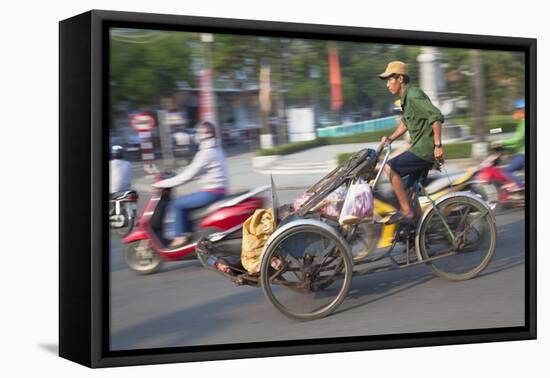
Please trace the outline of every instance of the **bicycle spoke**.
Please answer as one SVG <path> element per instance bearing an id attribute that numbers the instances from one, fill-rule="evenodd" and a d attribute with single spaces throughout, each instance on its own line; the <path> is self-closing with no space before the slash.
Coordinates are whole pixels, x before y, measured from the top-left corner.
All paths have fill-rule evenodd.
<path id="1" fill-rule="evenodd" d="M 283 252 L 285 257 L 291 260 L 294 260 L 295 263 L 299 265 L 303 266 L 302 262 L 291 254 L 284 252 L 279 246 L 276 250 Z M 290 272 L 295 276 L 298 281 L 302 281 L 304 277 L 300 277 L 297 272 L 301 269 L 297 266 L 297 270 L 291 270 Z M 286 261 L 286 259 L 282 258 L 280 254 L 278 254 L 278 255 L 274 257 L 281 259 L 281 261 Z M 281 274 L 283 269 L 282 268 L 277 272 L 277 276 Z M 286 262 L 288 263 L 284 266 L 286 267 L 290 265 L 290 262 Z"/>
<path id="2" fill-rule="evenodd" d="M 462 222 L 464 222 L 467 216 L 470 211 L 470 207 L 467 207 L 467 209 L 466 213 L 462 215 L 458 225 L 457 228 L 458 229 L 462 224 Z"/>
<path id="3" fill-rule="evenodd" d="M 279 239 L 275 239 L 266 250 L 261 269 L 261 284 L 265 294 L 270 302 L 284 314 L 292 318 L 305 319 L 322 317 L 331 312 L 342 302 L 350 286 L 352 271 L 352 261 L 345 248 L 339 241 L 324 230 L 313 226 L 301 226 L 295 230 L 291 229 L 287 235 L 281 235 Z M 270 260 L 275 257 L 284 258 L 285 263 L 279 272 L 271 273 Z M 290 251 L 287 255 L 282 251 Z"/>
<path id="4" fill-rule="evenodd" d="M 457 234 L 457 237 L 460 237 L 465 234 L 469 229 L 473 227 L 473 224 L 486 217 L 489 213 L 489 211 L 486 211 L 486 212 L 478 217 L 472 222 L 470 222 L 466 228 L 459 234 Z"/>
<path id="5" fill-rule="evenodd" d="M 496 227 L 489 216 L 490 212 L 481 201 L 462 196 L 458 196 L 442 201 L 425 219 L 419 231 L 420 253 L 430 269 L 440 276 L 452 280 L 460 280 L 472 278 L 484 269 L 490 261 L 494 253 L 496 245 Z M 441 237 L 442 225 L 454 229 L 455 237 L 447 242 Z"/>

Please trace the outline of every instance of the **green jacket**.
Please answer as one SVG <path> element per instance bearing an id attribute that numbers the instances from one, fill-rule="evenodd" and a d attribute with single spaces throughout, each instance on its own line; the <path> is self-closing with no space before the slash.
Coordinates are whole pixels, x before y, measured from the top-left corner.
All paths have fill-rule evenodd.
<path id="1" fill-rule="evenodd" d="M 444 117 L 438 108 L 433 105 L 429 98 L 420 88 L 410 85 L 406 85 L 404 94 L 401 98 L 401 104 L 403 111 L 403 115 L 402 119 L 406 126 L 409 132 L 411 140 L 411 148 L 408 150 L 421 158 L 428 161 L 436 161 L 433 154 L 435 146 L 432 124 L 437 121 L 444 123 Z"/>
<path id="2" fill-rule="evenodd" d="M 508 150 L 516 152 L 519 154 L 525 154 L 525 120 L 520 120 L 516 128 L 516 131 L 513 137 L 509 139 L 503 141 L 503 147 Z"/>

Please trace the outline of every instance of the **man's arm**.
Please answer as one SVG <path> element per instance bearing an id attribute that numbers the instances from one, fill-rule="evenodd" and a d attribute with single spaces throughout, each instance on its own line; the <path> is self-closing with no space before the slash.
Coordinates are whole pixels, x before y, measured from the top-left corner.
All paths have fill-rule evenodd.
<path id="1" fill-rule="evenodd" d="M 185 168 L 182 172 L 175 176 L 171 178 L 165 179 L 154 184 L 151 186 L 158 188 L 170 188 L 185 184 L 187 182 L 193 179 L 204 171 L 207 162 L 209 161 L 211 153 L 210 149 L 205 150 L 199 150 L 196 154 L 190 165 Z"/>
<path id="2" fill-rule="evenodd" d="M 502 146 L 507 149 L 514 151 L 520 149 L 521 147 L 524 143 L 525 136 L 524 125 L 524 121 L 520 121 L 522 122 L 519 122 L 515 133 L 512 138 L 510 138 L 501 142 Z"/>
<path id="3" fill-rule="evenodd" d="M 434 134 L 434 141 L 435 147 L 434 152 L 434 156 L 436 160 L 440 160 L 443 156 L 443 148 L 441 142 L 441 131 L 442 125 L 440 121 L 436 121 L 432 123 L 432 127 Z"/>
<path id="4" fill-rule="evenodd" d="M 428 97 L 422 90 L 418 89 L 413 93 L 409 94 L 408 102 L 408 106 L 412 108 L 414 113 L 419 117 L 427 120 L 428 124 L 431 125 L 434 135 L 434 145 L 441 145 L 441 132 L 442 124 L 444 121 L 444 117 L 440 110 L 430 101 Z M 443 158 L 443 147 L 434 147 L 434 158 L 438 160 Z"/>
<path id="5" fill-rule="evenodd" d="M 394 131 L 389 137 L 384 137 L 382 141 L 385 143 L 390 143 L 392 142 L 401 136 L 408 130 L 404 122 L 401 120 L 398 126 Z"/>

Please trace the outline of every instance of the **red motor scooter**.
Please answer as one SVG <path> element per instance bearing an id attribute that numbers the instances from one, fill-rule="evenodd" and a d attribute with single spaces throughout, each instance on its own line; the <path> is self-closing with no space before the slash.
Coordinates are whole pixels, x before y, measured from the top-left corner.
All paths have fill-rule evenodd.
<path id="1" fill-rule="evenodd" d="M 516 183 L 507 176 L 503 169 L 500 167 L 502 156 L 504 153 L 502 148 L 494 147 L 496 148 L 492 148 L 488 156 L 481 164 L 479 169 L 474 178 L 475 181 L 484 185 L 493 187 L 498 196 L 498 207 L 509 207 L 524 206 L 525 202 L 525 193 L 524 189 L 519 189 Z"/>
<path id="2" fill-rule="evenodd" d="M 164 236 L 164 220 L 171 195 L 171 189 L 156 189 L 146 205 L 134 231 L 122 240 L 125 245 L 123 251 L 124 260 L 129 268 L 139 274 L 149 274 L 157 271 L 163 261 L 178 261 L 186 259 L 195 258 L 195 248 L 197 241 L 206 236 L 217 233 L 224 235 L 239 230 L 246 219 L 252 215 L 255 210 L 263 207 L 264 200 L 259 194 L 270 189 L 270 186 L 265 186 L 228 196 L 204 208 L 193 210 L 189 214 L 196 228 L 188 244 L 171 249 L 169 245 L 171 241 Z"/>

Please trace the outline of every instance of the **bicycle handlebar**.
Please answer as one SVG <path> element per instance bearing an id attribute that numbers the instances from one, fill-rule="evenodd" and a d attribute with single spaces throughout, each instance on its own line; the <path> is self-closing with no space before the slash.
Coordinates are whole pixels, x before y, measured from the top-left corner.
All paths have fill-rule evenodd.
<path id="1" fill-rule="evenodd" d="M 386 153 L 383 160 L 379 170 L 373 183 L 372 188 L 373 189 L 375 188 L 377 184 L 384 167 L 387 162 L 388 159 L 391 152 L 391 143 L 388 143 Z M 377 155 L 378 157 L 386 145 L 383 143 L 381 143 L 377 150 Z"/>
<path id="2" fill-rule="evenodd" d="M 385 144 L 384 143 L 380 143 L 380 144 L 376 151 L 377 155 L 381 155 L 380 154 L 383 150 L 385 146 Z M 387 145 L 390 146 L 391 149 L 391 143 Z"/>

